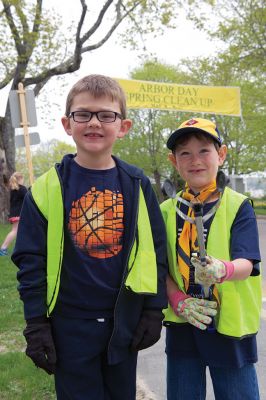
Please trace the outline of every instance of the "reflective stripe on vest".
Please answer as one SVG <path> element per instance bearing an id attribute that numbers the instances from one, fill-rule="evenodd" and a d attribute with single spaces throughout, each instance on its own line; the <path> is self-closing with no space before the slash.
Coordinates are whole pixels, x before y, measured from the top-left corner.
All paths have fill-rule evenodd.
<path id="1" fill-rule="evenodd" d="M 257 333 L 259 327 L 262 296 L 261 287 L 261 275 L 257 276 L 251 276 L 244 280 L 240 281 L 227 281 L 217 286 L 221 303 L 220 309 L 216 319 L 216 328 L 219 333 L 238 338 Z M 207 254 L 211 255 L 219 259 L 230 260 L 230 231 L 239 208 L 246 197 L 228 188 L 226 188 L 220 205 L 211 224 L 210 230 L 208 235 L 207 250 Z M 176 239 L 176 200 L 170 200 L 163 203 L 161 207 L 167 231 L 168 260 L 171 275 L 178 284 L 181 289 L 184 290 L 183 281 L 181 275 L 177 270 L 176 251 L 175 241 Z M 165 313 L 165 322 L 186 322 L 181 318 L 177 317 L 169 305 Z"/>
<path id="2" fill-rule="evenodd" d="M 62 194 L 60 182 L 55 168 L 53 167 L 46 173 L 36 180 L 32 186 L 31 190 L 34 200 L 40 211 L 48 222 L 47 243 L 47 298 L 48 314 L 51 314 L 57 299 L 60 283 L 60 275 L 61 271 L 64 246 L 64 209 L 62 199 Z M 140 294 L 144 293 L 153 294 L 157 294 L 157 268 L 156 257 L 148 212 L 145 200 L 141 186 L 140 186 L 137 228 L 138 230 L 138 243 L 135 239 L 129 258 L 128 267 L 128 273 L 125 285 L 133 291 Z"/>

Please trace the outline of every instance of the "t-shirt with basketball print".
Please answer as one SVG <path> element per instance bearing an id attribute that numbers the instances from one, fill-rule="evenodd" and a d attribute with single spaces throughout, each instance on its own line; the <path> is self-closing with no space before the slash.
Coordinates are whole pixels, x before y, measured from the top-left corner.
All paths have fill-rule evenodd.
<path id="1" fill-rule="evenodd" d="M 124 202 L 118 175 L 117 167 L 106 170 L 92 170 L 81 167 L 73 159 L 70 164 L 69 173 L 64 185 L 64 200 L 67 225 L 65 231 L 65 249 L 59 294 L 55 312 L 70 317 L 100 318 L 112 316 L 114 306 L 118 293 L 123 273 L 122 266 L 122 255 L 124 224 L 123 218 L 124 212 Z"/>

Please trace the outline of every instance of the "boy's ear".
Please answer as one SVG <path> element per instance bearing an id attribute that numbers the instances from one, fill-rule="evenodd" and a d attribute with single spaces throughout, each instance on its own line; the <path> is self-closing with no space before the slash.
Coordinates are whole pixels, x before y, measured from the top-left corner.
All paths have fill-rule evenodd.
<path id="1" fill-rule="evenodd" d="M 72 136 L 72 133 L 70 123 L 70 119 L 65 116 L 64 115 L 61 119 L 62 124 L 64 128 L 64 129 L 69 136 Z"/>
<path id="2" fill-rule="evenodd" d="M 119 138 L 123 138 L 128 132 L 132 126 L 132 120 L 128 119 L 125 119 L 121 121 L 121 126 L 117 136 Z"/>
<path id="3" fill-rule="evenodd" d="M 222 166 L 226 158 L 227 152 L 227 147 L 226 145 L 222 145 L 219 149 L 218 153 L 219 155 L 219 166 Z"/>
<path id="4" fill-rule="evenodd" d="M 169 160 L 176 169 L 177 169 L 177 167 L 176 160 L 174 155 L 172 152 L 168 154 L 168 158 Z"/>

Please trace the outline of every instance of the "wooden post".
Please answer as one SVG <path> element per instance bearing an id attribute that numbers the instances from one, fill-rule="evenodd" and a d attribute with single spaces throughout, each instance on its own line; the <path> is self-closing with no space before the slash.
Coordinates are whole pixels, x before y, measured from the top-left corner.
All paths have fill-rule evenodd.
<path id="1" fill-rule="evenodd" d="M 25 144 L 27 161 L 28 165 L 29 175 L 30 185 L 32 185 L 34 180 L 33 174 L 33 170 L 31 154 L 30 145 L 30 140 L 28 128 L 29 124 L 28 120 L 26 107 L 25 92 L 24 88 L 22 83 L 19 83 L 17 92 L 19 97 L 19 101 L 21 114 L 21 125 L 23 128 Z"/>

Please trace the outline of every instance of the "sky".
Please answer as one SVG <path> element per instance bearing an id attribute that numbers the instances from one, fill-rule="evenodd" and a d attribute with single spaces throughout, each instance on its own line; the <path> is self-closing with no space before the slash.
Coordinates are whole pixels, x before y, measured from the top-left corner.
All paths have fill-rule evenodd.
<path id="1" fill-rule="evenodd" d="M 37 112 L 38 126 L 28 130 L 33 131 L 38 131 L 42 141 L 48 141 L 54 138 L 71 143 L 71 139 L 65 134 L 60 121 L 64 111 L 65 100 L 68 92 L 71 87 L 77 80 L 86 75 L 92 73 L 98 73 L 107 75 L 116 78 L 130 79 L 130 71 L 139 65 L 138 53 L 120 47 L 115 41 L 115 36 L 109 39 L 102 47 L 84 56 L 80 70 L 72 74 L 68 74 L 64 79 L 64 86 L 55 78 L 52 79 L 51 83 L 46 85 L 43 90 L 44 92 L 36 102 Z M 187 21 L 182 11 L 177 18 L 178 25 L 175 30 L 169 29 L 161 37 L 154 39 L 149 39 L 146 43 L 146 47 L 150 53 L 157 57 L 159 61 L 174 65 L 176 65 L 182 58 L 202 56 L 207 56 L 215 51 L 215 44 L 209 41 L 205 35 L 196 29 L 191 21 Z M 49 6 L 49 1 L 58 13 L 63 13 L 62 23 L 66 26 L 73 16 L 73 2 L 69 3 L 61 0 L 51 2 L 51 0 L 44 0 L 44 5 Z M 3 115 L 4 110 L 8 94 L 8 87 L 6 91 L 1 90 L 0 107 L 0 114 Z M 43 113 L 44 108 L 47 101 L 49 102 L 49 113 Z M 15 133 L 21 133 L 19 129 Z M 58 84 L 58 92 L 56 90 Z"/>

